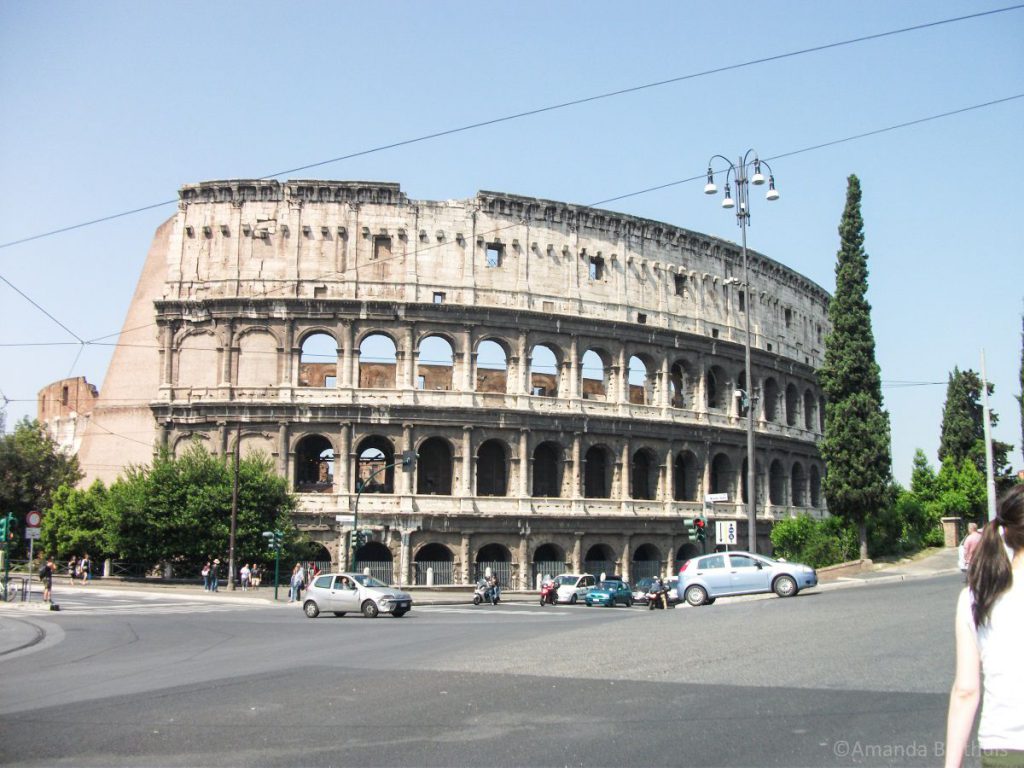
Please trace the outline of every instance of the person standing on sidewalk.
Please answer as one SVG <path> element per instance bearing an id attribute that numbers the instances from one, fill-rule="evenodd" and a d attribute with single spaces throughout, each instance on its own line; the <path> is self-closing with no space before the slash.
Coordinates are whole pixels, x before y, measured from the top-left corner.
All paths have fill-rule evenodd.
<path id="1" fill-rule="evenodd" d="M 210 567 L 209 582 L 209 590 L 212 592 L 217 592 L 219 583 L 218 576 L 218 571 L 220 563 L 220 559 L 214 559 Z"/>
<path id="2" fill-rule="evenodd" d="M 51 558 L 47 558 L 44 564 L 39 571 L 39 577 L 43 587 L 43 602 L 48 603 L 52 602 L 52 581 L 55 567 Z"/>
<path id="3" fill-rule="evenodd" d="M 240 570 L 240 582 L 242 591 L 247 591 L 250 585 L 252 572 L 248 563 L 245 563 Z"/>
<path id="4" fill-rule="evenodd" d="M 210 587 L 210 579 L 211 561 L 207 560 L 201 571 L 203 586 L 204 591 L 209 591 Z"/>
<path id="5" fill-rule="evenodd" d="M 971 521 L 968 525 L 968 533 L 963 542 L 964 554 L 964 570 L 968 571 L 975 552 L 981 540 L 982 536 L 978 529 L 978 524 Z"/>
<path id="6" fill-rule="evenodd" d="M 1024 485 L 1018 483 L 1002 499 L 997 517 L 987 525 L 974 553 L 968 575 L 968 587 L 962 590 L 958 600 L 955 619 L 956 671 L 949 702 L 946 737 L 946 768 L 960 768 L 984 687 L 984 697 L 977 737 L 982 753 L 981 766 L 1024 766 L 1024 599 Z"/>

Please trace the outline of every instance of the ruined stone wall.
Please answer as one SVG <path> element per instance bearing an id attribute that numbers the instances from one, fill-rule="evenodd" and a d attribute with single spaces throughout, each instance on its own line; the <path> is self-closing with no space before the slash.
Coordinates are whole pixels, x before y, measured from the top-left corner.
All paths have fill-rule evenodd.
<path id="1" fill-rule="evenodd" d="M 37 394 L 37 419 L 47 430 L 62 451 L 69 454 L 77 453 L 93 410 L 99 397 L 98 390 L 83 377 L 76 377 L 57 381 L 46 386 Z"/>

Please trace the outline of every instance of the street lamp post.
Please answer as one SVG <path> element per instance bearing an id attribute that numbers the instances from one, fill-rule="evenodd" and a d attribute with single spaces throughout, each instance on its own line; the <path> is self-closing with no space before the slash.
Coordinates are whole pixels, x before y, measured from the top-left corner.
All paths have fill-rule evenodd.
<path id="1" fill-rule="evenodd" d="M 713 195 L 718 192 L 711 163 L 717 158 L 724 160 L 727 165 L 724 197 L 721 204 L 724 209 L 736 209 L 737 222 L 742 232 L 742 257 L 745 327 L 744 357 L 745 361 L 745 398 L 747 406 L 746 432 L 747 454 L 747 511 L 749 552 L 756 552 L 756 524 L 755 489 L 756 471 L 754 448 L 754 409 L 757 399 L 754 394 L 751 360 L 751 289 L 749 280 L 747 246 L 747 227 L 750 219 L 749 202 L 749 185 L 761 186 L 766 180 L 761 170 L 763 165 L 768 171 L 768 191 L 765 198 L 770 202 L 779 198 L 772 171 L 768 163 L 759 159 L 755 150 L 749 149 L 736 163 L 721 155 L 713 155 L 709 161 L 705 194 Z M 736 184 L 736 199 L 732 198 L 730 192 L 730 180 Z M 752 169 L 753 175 L 748 179 L 748 173 Z"/>

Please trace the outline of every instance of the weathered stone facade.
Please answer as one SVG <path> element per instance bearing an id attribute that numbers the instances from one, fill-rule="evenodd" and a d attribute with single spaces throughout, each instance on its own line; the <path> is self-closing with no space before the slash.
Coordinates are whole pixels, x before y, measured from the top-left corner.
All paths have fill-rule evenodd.
<path id="1" fill-rule="evenodd" d="M 175 451 L 197 438 L 216 451 L 230 451 L 238 429 L 243 450 L 269 454 L 302 499 L 298 521 L 339 562 L 346 554 L 336 515 L 357 512 L 374 540 L 355 556 L 403 583 L 422 581 L 429 566 L 438 582 L 468 580 L 486 564 L 515 584 L 532 583 L 538 571 L 598 569 L 638 578 L 694 553 L 681 520 L 701 510 L 705 492 L 729 493 L 729 503 L 715 505 L 716 519 L 744 519 L 746 420 L 736 391 L 744 389 L 744 304 L 750 296 L 757 442 L 756 493 L 761 547 L 767 547 L 771 520 L 800 510 L 824 515 L 818 450 L 824 414 L 815 371 L 821 363 L 828 296 L 819 286 L 765 256 L 750 252 L 751 292 L 726 280 L 743 276 L 737 245 L 654 221 L 558 202 L 487 192 L 465 201 L 409 201 L 396 184 L 312 181 L 223 181 L 184 186 L 177 215 L 158 230 L 103 391 L 114 399 L 101 421 L 135 441 L 119 443 L 123 463 L 148 460 L 147 437 Z M 96 444 L 82 447 L 87 473 L 102 477 L 115 441 L 96 434 Z M 415 467 L 382 469 L 356 498 L 357 482 L 412 451 Z"/>
<path id="2" fill-rule="evenodd" d="M 37 420 L 43 425 L 62 451 L 68 454 L 76 454 L 79 449 L 93 410 L 99 396 L 95 386 L 89 383 L 85 377 L 75 377 L 52 382 L 37 393 Z"/>

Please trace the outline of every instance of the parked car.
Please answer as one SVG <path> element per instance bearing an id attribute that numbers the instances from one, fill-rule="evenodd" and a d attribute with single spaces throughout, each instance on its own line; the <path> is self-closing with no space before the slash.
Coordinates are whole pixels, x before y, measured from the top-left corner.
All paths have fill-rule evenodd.
<path id="1" fill-rule="evenodd" d="M 557 586 L 557 602 L 575 604 L 589 592 L 597 584 L 594 576 L 590 574 L 562 574 L 554 579 Z"/>
<path id="2" fill-rule="evenodd" d="M 388 613 L 397 618 L 404 616 L 412 607 L 412 598 L 409 593 L 393 588 L 369 576 L 359 573 L 320 574 L 308 587 L 302 609 L 309 618 L 315 618 L 322 612 L 330 612 L 339 617 L 349 612 L 361 612 L 366 618 L 375 618 L 381 613 Z"/>
<path id="3" fill-rule="evenodd" d="M 677 591 L 680 597 L 693 606 L 711 604 L 719 596 L 774 592 L 781 597 L 795 596 L 800 590 L 817 586 L 817 575 L 815 569 L 803 564 L 780 561 L 761 555 L 737 551 L 705 555 L 686 561 L 680 570 Z"/>
<path id="4" fill-rule="evenodd" d="M 588 591 L 584 599 L 587 606 L 600 605 L 613 608 L 616 604 L 621 603 L 628 607 L 633 605 L 633 594 L 629 584 L 623 581 L 606 579 Z"/>
<path id="5" fill-rule="evenodd" d="M 648 601 L 647 595 L 654 580 L 654 577 L 648 577 L 638 581 L 633 588 L 633 600 L 635 604 L 646 605 Z M 668 589 L 668 602 L 670 608 L 680 602 L 676 588 L 678 579 L 674 577 L 663 581 Z"/>

